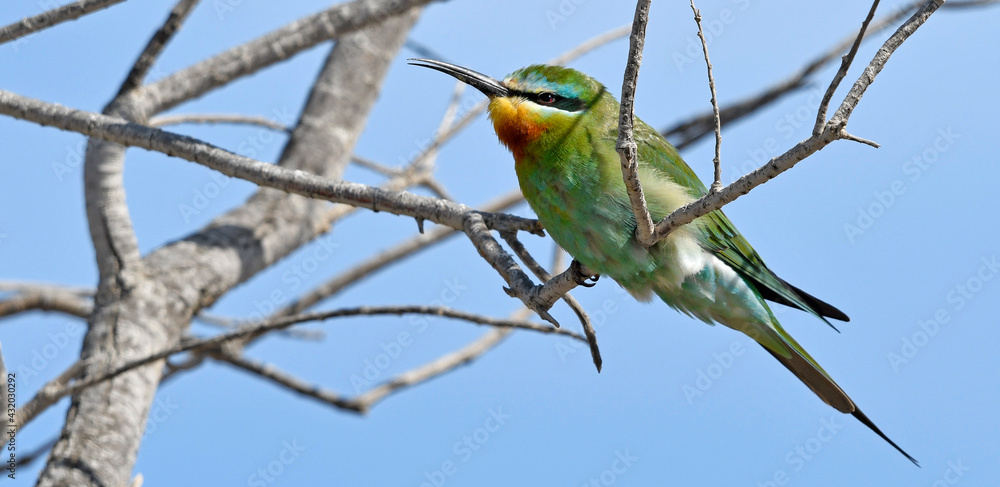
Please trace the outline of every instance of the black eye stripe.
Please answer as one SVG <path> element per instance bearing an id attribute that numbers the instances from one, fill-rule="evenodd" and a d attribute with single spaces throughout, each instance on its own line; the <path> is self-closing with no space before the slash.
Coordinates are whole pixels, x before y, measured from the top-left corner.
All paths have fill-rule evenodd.
<path id="1" fill-rule="evenodd" d="M 549 91 L 538 92 L 512 91 L 510 95 L 522 97 L 528 100 L 543 106 L 547 106 L 570 112 L 574 112 L 582 110 L 586 107 L 582 100 L 575 98 L 568 98 Z M 543 95 L 545 98 L 543 101 Z"/>

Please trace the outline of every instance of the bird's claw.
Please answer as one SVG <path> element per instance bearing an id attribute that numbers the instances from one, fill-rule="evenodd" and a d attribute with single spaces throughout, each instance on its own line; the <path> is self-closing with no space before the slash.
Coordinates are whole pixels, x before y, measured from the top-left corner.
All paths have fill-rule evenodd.
<path id="1" fill-rule="evenodd" d="M 585 287 L 594 287 L 601 276 L 598 274 L 592 274 L 578 261 L 574 259 L 571 264 L 571 268 L 573 271 L 574 280 L 576 284 Z"/>

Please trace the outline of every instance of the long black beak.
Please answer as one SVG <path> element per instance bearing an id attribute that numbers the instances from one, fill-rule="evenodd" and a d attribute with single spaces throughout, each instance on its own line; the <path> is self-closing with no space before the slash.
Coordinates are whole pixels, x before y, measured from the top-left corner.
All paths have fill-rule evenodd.
<path id="1" fill-rule="evenodd" d="M 490 98 L 509 96 L 510 90 L 499 81 L 483 74 L 463 67 L 440 61 L 422 58 L 414 58 L 408 60 L 410 65 L 420 66 L 436 70 L 452 76 L 461 81 L 477 89 Z"/>

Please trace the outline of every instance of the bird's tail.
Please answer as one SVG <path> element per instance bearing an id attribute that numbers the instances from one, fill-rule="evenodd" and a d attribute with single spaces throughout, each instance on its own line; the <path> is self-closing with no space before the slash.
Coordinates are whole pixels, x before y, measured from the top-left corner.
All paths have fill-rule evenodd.
<path id="1" fill-rule="evenodd" d="M 884 434 L 856 405 L 853 401 L 826 373 L 791 336 L 786 333 L 774 319 L 776 333 L 788 348 L 787 356 L 764 346 L 767 351 L 794 374 L 825 402 L 842 413 L 849 413 L 887 442 L 908 459 L 919 467 L 918 462 Z"/>

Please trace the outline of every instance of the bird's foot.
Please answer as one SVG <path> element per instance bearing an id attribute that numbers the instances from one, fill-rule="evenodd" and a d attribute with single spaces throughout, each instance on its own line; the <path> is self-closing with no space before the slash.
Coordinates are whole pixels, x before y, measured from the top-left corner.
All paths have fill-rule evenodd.
<path id="1" fill-rule="evenodd" d="M 585 287 L 592 287 L 596 284 L 600 277 L 600 275 L 592 272 L 581 263 L 574 259 L 569 267 L 573 272 L 574 281 L 579 285 Z"/>

